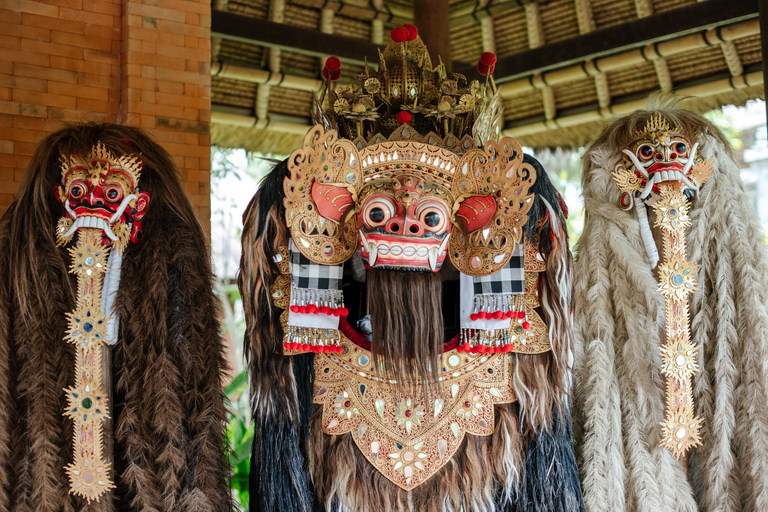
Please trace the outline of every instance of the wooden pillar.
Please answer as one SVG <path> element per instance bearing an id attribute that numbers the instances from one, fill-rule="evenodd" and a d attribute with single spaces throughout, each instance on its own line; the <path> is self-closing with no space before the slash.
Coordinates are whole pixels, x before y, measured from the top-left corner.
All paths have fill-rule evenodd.
<path id="1" fill-rule="evenodd" d="M 759 0 L 759 16 L 760 22 L 761 44 L 762 59 L 765 63 L 765 58 L 768 53 L 768 0 Z M 768 67 L 764 63 L 763 66 L 764 84 L 768 84 Z M 766 108 L 767 122 L 768 120 L 768 101 L 766 101 Z M 768 87 L 768 85 L 764 85 L 764 87 Z"/>
<path id="2" fill-rule="evenodd" d="M 433 65 L 437 65 L 440 61 L 438 55 L 446 67 L 446 71 L 451 71 L 450 21 L 449 14 L 449 0 L 419 0 L 414 3 L 414 14 L 415 24 L 419 30 L 419 34 L 429 50 Z"/>

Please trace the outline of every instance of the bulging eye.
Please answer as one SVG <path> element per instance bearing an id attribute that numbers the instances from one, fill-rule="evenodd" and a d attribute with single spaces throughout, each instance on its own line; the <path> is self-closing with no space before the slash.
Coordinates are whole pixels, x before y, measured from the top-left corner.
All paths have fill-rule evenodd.
<path id="1" fill-rule="evenodd" d="M 121 189 L 117 186 L 113 185 L 108 185 L 104 190 L 104 196 L 109 203 L 115 203 L 119 202 L 122 198 L 122 193 Z"/>
<path id="2" fill-rule="evenodd" d="M 446 207 L 435 201 L 427 201 L 427 202 L 420 204 L 416 212 L 417 217 L 425 227 L 427 231 L 435 233 L 440 233 L 444 231 L 448 223 L 447 220 L 448 216 Z"/>
<path id="3" fill-rule="evenodd" d="M 80 182 L 76 181 L 71 184 L 69 190 L 69 194 L 68 194 L 71 199 L 78 200 L 82 198 L 86 194 L 87 190 L 85 185 Z"/>
<path id="4" fill-rule="evenodd" d="M 379 223 L 383 221 L 385 217 L 384 211 L 380 208 L 376 207 L 377 208 L 372 208 L 369 212 L 369 220 L 374 223 Z"/>
<path id="5" fill-rule="evenodd" d="M 380 226 L 387 222 L 394 215 L 395 209 L 393 204 L 390 198 L 382 196 L 370 198 L 363 208 L 363 220 L 366 225 L 371 228 Z"/>
<path id="6" fill-rule="evenodd" d="M 441 217 L 438 213 L 434 212 L 430 212 L 425 215 L 424 222 L 427 226 L 432 227 L 437 226 L 441 221 Z"/>
<path id="7" fill-rule="evenodd" d="M 649 159 L 653 156 L 654 152 L 654 147 L 649 144 L 643 144 L 638 148 L 637 153 L 642 159 Z"/>
<path id="8" fill-rule="evenodd" d="M 683 142 L 677 142 L 674 146 L 675 150 L 679 156 L 685 156 L 688 150 L 688 145 Z"/>

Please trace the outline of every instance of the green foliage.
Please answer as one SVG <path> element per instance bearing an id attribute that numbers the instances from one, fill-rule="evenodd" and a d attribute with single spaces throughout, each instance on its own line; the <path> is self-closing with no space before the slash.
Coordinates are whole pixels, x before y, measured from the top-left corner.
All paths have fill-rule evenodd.
<path id="1" fill-rule="evenodd" d="M 254 426 L 250 419 L 249 410 L 247 401 L 248 391 L 248 379 L 247 370 L 243 370 L 223 389 L 230 401 L 229 416 L 230 420 L 227 432 L 229 461 L 234 470 L 230 483 L 234 495 L 243 511 L 248 512 L 250 460 L 250 456 L 254 437 Z"/>

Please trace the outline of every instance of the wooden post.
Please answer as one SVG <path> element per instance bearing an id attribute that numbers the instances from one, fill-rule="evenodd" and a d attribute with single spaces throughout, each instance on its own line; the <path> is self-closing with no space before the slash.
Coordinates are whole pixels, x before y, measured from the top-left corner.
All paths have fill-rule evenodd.
<path id="1" fill-rule="evenodd" d="M 437 66 L 441 59 L 445 65 L 447 71 L 451 71 L 450 21 L 449 0 L 419 0 L 414 3 L 414 14 L 415 24 L 419 30 L 419 34 L 429 50 L 433 66 Z"/>
<path id="2" fill-rule="evenodd" d="M 768 55 L 768 0 L 759 0 L 760 25 L 761 41 L 761 50 L 764 61 L 766 55 Z M 764 84 L 768 83 L 768 67 L 764 63 L 763 68 L 763 82 Z M 768 121 L 768 101 L 766 101 L 766 109 L 767 123 Z"/>

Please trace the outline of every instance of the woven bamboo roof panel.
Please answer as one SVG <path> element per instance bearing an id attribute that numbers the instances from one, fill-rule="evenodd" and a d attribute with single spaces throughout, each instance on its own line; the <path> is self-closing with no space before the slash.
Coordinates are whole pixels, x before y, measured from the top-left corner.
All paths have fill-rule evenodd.
<path id="1" fill-rule="evenodd" d="M 303 136 L 278 131 L 244 127 L 217 123 L 212 123 L 211 128 L 212 143 L 225 148 L 242 148 L 248 151 L 255 151 L 263 153 L 270 153 L 283 156 L 289 155 L 292 151 L 301 146 L 303 140 Z"/>
<path id="2" fill-rule="evenodd" d="M 281 52 L 281 72 L 293 75 L 309 77 L 317 77 L 321 69 L 321 66 L 317 58 L 303 54 L 285 50 Z"/>
<path id="3" fill-rule="evenodd" d="M 561 109 L 573 107 L 586 104 L 595 103 L 598 101 L 597 91 L 593 77 L 587 77 L 553 87 L 557 108 Z"/>
<path id="4" fill-rule="evenodd" d="M 277 114 L 309 118 L 312 101 L 312 92 L 300 91 L 277 86 L 272 86 L 269 99 L 269 112 Z"/>
<path id="5" fill-rule="evenodd" d="M 727 65 L 721 49 L 718 45 L 713 47 L 705 48 L 695 53 L 684 53 L 667 58 L 667 62 L 673 83 L 679 83 L 704 77 L 711 74 L 713 69 L 727 71 Z"/>
<path id="6" fill-rule="evenodd" d="M 652 62 L 644 62 L 641 64 L 632 66 L 612 72 L 606 73 L 610 92 L 612 96 L 624 96 L 647 91 L 651 91 L 659 87 L 658 79 Z"/>
<path id="7" fill-rule="evenodd" d="M 308 124 L 313 98 L 304 77 L 320 82 L 324 58 L 285 49 L 280 52 L 280 68 L 268 75 L 270 50 L 261 46 L 224 38 L 213 43 L 213 59 L 229 66 L 214 66 L 211 94 L 214 112 L 223 113 L 213 124 L 212 139 L 215 144 L 286 154 L 302 142 L 299 135 L 249 128 L 258 111 L 276 119 L 278 128 L 292 121 Z M 625 49 L 612 52 L 624 56 L 626 62 L 614 59 L 606 76 L 607 88 L 600 91 L 602 104 L 615 108 L 630 101 L 635 101 L 671 82 L 672 88 L 689 87 L 708 96 L 690 101 L 687 106 L 697 111 L 704 111 L 727 103 L 742 104 L 751 98 L 765 96 L 762 85 L 724 92 L 728 87 L 754 83 L 762 62 L 760 35 L 753 29 L 740 31 L 733 42 L 738 58 L 729 70 L 721 45 L 715 44 L 679 53 L 669 44 L 658 67 L 650 60 L 640 62 Z M 553 82 L 528 82 L 531 74 L 579 65 L 578 59 L 541 69 L 531 65 L 529 56 L 526 68 L 518 70 L 507 68 L 508 77 L 495 76 L 497 83 L 515 82 L 504 95 L 506 128 L 524 144 L 533 147 L 578 146 L 586 144 L 600 129 L 605 121 L 599 119 L 598 98 L 600 80 L 579 72 L 561 74 Z M 484 40 L 492 42 L 499 59 L 528 52 L 530 31 L 524 5 L 535 2 L 538 6 L 542 45 L 558 44 L 580 36 L 579 18 L 589 21 L 587 12 L 577 13 L 577 0 L 527 0 L 487 3 L 493 9 L 492 32 L 486 34 L 479 18 L 487 13 L 475 10 L 478 0 L 450 0 L 452 61 L 473 67 L 483 52 Z M 374 33 L 373 19 L 377 17 L 371 0 L 226 0 L 213 3 L 241 16 L 268 20 L 271 6 L 283 5 L 282 18 L 286 25 L 320 31 L 322 8 L 341 10 L 333 14 L 330 27 L 333 34 L 370 43 Z M 681 8 L 689 11 L 714 0 L 584 0 L 589 4 L 595 31 L 638 21 L 638 8 L 651 16 Z M 393 15 L 383 21 L 383 38 L 388 42 L 390 30 L 411 19 L 416 0 L 383 0 L 384 9 Z M 362 67 L 343 60 L 339 84 L 352 82 L 363 71 Z M 268 101 L 265 94 L 258 98 L 259 83 L 273 77 L 276 72 L 284 74 L 285 83 L 271 86 Z M 742 69 L 745 75 L 729 82 L 730 71 Z M 547 115 L 556 117 L 545 124 L 545 104 L 553 96 L 555 105 L 547 104 Z M 373 51 L 367 58 L 373 64 L 379 59 Z M 472 70 L 467 78 L 471 80 L 482 78 Z M 226 117 L 224 113 L 241 117 L 242 122 Z M 218 122 L 241 123 L 226 126 Z"/>
<path id="8" fill-rule="evenodd" d="M 595 23 L 596 29 L 600 29 L 624 23 L 637 18 L 636 10 L 634 0 L 592 0 L 592 10 Z"/>
<path id="9" fill-rule="evenodd" d="M 504 100 L 504 118 L 505 122 L 513 122 L 517 120 L 529 118 L 543 113 L 543 103 L 541 91 L 532 91 Z"/>
<path id="10" fill-rule="evenodd" d="M 289 25 L 311 29 L 318 29 L 320 18 L 320 11 L 290 3 L 287 3 L 284 12 L 284 23 Z"/>
<path id="11" fill-rule="evenodd" d="M 509 10 L 505 13 L 494 18 L 494 31 L 496 42 L 497 55 L 501 57 L 512 54 L 522 52 L 529 49 L 525 12 L 522 8 L 517 8 Z"/>
<path id="12" fill-rule="evenodd" d="M 759 34 L 751 36 L 738 40 L 734 43 L 738 52 L 743 65 L 748 66 L 762 61 L 761 50 L 761 39 Z"/>
<path id="13" fill-rule="evenodd" d="M 229 79 L 218 77 L 212 77 L 211 84 L 212 93 L 211 98 L 212 103 L 217 104 L 225 104 L 229 106 L 253 109 L 255 106 L 256 93 L 258 88 L 257 84 L 250 83 L 242 81 Z"/>
<path id="14" fill-rule="evenodd" d="M 547 2 L 542 2 L 540 6 L 540 11 L 542 27 L 544 38 L 544 43 L 548 44 L 579 35 L 579 30 L 575 7 L 575 2 L 572 0 L 552 0 Z"/>
<path id="15" fill-rule="evenodd" d="M 241 62 L 258 67 L 263 67 L 264 59 L 266 52 L 263 47 L 237 41 L 229 40 L 221 40 L 217 59 L 230 62 Z"/>
<path id="16" fill-rule="evenodd" d="M 369 22 L 364 21 L 344 16 L 335 16 L 333 22 L 333 33 L 364 40 L 370 40 L 371 34 L 371 26 Z"/>
<path id="17" fill-rule="evenodd" d="M 657 13 L 666 11 L 678 8 L 684 6 L 696 3 L 696 0 L 652 0 L 653 12 Z"/>
<path id="18" fill-rule="evenodd" d="M 269 0 L 229 0 L 228 5 L 228 9 L 229 11 L 250 16 L 261 19 L 267 19 L 269 8 Z"/>
<path id="19" fill-rule="evenodd" d="M 470 63 L 474 63 L 478 61 L 483 52 L 481 29 L 479 24 L 469 24 L 451 29 L 451 56 L 453 60 Z M 439 63 L 433 63 L 434 66 Z"/>

